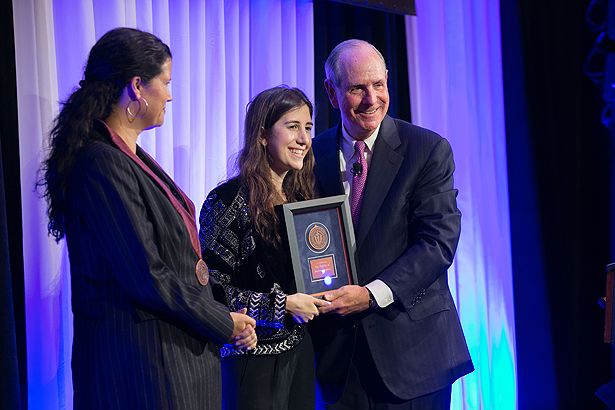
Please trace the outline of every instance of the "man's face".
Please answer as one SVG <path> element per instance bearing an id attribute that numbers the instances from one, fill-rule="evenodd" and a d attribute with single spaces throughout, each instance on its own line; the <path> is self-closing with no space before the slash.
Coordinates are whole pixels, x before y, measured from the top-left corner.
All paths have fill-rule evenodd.
<path id="1" fill-rule="evenodd" d="M 324 82 L 331 104 L 336 108 L 340 109 L 342 122 L 348 133 L 356 140 L 363 140 L 371 135 L 380 124 L 388 111 L 389 99 L 387 84 L 388 73 L 378 55 L 370 46 L 355 46 L 344 51 L 340 57 L 339 85 L 334 85 L 329 79 Z"/>

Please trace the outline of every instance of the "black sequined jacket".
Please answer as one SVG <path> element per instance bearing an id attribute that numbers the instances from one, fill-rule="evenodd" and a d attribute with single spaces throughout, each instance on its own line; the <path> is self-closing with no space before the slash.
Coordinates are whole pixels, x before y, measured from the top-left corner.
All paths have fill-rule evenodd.
<path id="1" fill-rule="evenodd" d="M 227 304 L 232 312 L 247 307 L 248 314 L 257 321 L 258 346 L 252 351 L 246 352 L 234 349 L 231 345 L 225 345 L 221 350 L 222 357 L 242 355 L 270 355 L 277 354 L 290 350 L 300 342 L 304 336 L 304 327 L 294 322 L 285 310 L 286 296 L 295 292 L 295 288 L 289 252 L 287 247 L 276 248 L 262 240 L 253 228 L 253 224 L 248 209 L 247 191 L 236 177 L 220 185 L 210 192 L 203 205 L 200 215 L 200 240 L 203 258 L 209 267 L 210 275 L 223 286 Z M 281 236 L 285 239 L 285 228 L 281 225 Z"/>

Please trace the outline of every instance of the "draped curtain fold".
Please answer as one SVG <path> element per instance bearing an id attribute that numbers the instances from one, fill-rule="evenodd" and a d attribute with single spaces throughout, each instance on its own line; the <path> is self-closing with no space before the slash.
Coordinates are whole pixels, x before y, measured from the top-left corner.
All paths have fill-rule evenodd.
<path id="1" fill-rule="evenodd" d="M 46 204 L 33 189 L 40 161 L 44 157 L 50 125 L 59 109 L 58 102 L 66 99 L 81 78 L 89 50 L 98 38 L 110 29 L 119 26 L 135 27 L 154 33 L 170 46 L 173 54 L 172 90 L 173 102 L 168 105 L 164 126 L 141 134 L 139 144 L 151 154 L 199 207 L 209 190 L 232 173 L 235 155 L 241 146 L 245 108 L 250 98 L 264 89 L 281 84 L 300 87 L 313 102 L 314 90 L 313 20 L 312 2 L 308 0 L 209 0 L 13 0 L 15 33 L 21 171 L 28 378 L 28 399 L 30 408 L 51 409 L 72 409 L 72 387 L 70 367 L 72 336 L 69 265 L 64 240 L 57 244 L 47 236 Z"/>
<path id="2" fill-rule="evenodd" d="M 449 272 L 449 278 L 473 361 L 477 370 L 453 386 L 452 409 L 517 409 L 515 334 L 507 172 L 500 37 L 499 2 L 483 0 L 470 1 L 456 0 L 416 0 L 417 16 L 406 17 L 412 116 L 414 123 L 436 131 L 447 138 L 453 147 L 456 165 L 455 184 L 459 190 L 458 205 L 463 215 L 460 241 L 455 261 Z"/>

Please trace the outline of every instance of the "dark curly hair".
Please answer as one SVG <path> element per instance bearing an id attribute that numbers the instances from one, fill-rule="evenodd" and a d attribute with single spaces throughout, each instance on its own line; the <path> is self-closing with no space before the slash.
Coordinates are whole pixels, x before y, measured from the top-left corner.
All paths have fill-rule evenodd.
<path id="1" fill-rule="evenodd" d="M 37 188 L 41 189 L 48 205 L 48 233 L 58 241 L 64 237 L 65 231 L 66 195 L 68 182 L 76 156 L 80 149 L 94 139 L 96 134 L 92 132 L 95 120 L 103 120 L 109 117 L 123 90 L 133 77 L 138 76 L 146 83 L 161 73 L 163 64 L 172 57 L 169 47 L 153 34 L 130 28 L 116 28 L 103 35 L 91 49 L 84 72 L 84 78 L 66 101 L 62 103 L 61 111 L 55 119 L 50 135 L 49 153 L 39 169 L 42 176 L 37 183 Z"/>
<path id="2" fill-rule="evenodd" d="M 277 194 L 271 179 L 271 173 L 266 151 L 260 141 L 264 134 L 269 131 L 282 116 L 289 111 L 307 105 L 311 117 L 313 113 L 313 106 L 307 97 L 300 89 L 283 86 L 278 86 L 261 92 L 248 104 L 244 130 L 245 137 L 244 146 L 238 158 L 239 177 L 241 182 L 248 192 L 248 207 L 253 219 L 256 232 L 267 242 L 277 247 L 281 241 L 279 231 L 279 219 L 274 210 Z M 311 148 L 304 159 L 304 165 L 300 171 L 292 169 L 285 176 L 282 189 L 289 202 L 310 199 L 314 198 L 314 156 Z"/>

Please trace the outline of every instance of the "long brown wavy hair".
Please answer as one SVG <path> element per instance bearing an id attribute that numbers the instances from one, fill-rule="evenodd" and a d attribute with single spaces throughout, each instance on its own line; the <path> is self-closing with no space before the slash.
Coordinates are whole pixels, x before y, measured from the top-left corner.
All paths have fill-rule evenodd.
<path id="1" fill-rule="evenodd" d="M 305 94 L 299 89 L 286 86 L 278 86 L 261 92 L 249 102 L 245 119 L 244 136 L 244 146 L 238 158 L 239 177 L 242 184 L 248 191 L 248 207 L 253 219 L 254 227 L 263 240 L 277 247 L 280 243 L 281 237 L 279 232 L 280 222 L 274 208 L 278 195 L 271 179 L 271 171 L 266 148 L 260 141 L 271 129 L 276 122 L 287 112 L 307 105 L 311 117 L 313 113 L 313 106 Z M 304 159 L 303 167 L 299 171 L 292 169 L 285 175 L 282 188 L 288 202 L 292 202 L 314 198 L 314 157 L 311 147 Z"/>

